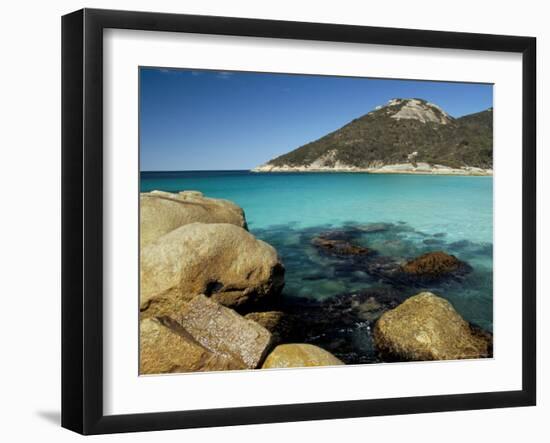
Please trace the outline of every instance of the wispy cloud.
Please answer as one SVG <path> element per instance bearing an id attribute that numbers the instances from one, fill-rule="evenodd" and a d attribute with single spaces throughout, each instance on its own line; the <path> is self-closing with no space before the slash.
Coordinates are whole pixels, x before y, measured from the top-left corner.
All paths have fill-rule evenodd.
<path id="1" fill-rule="evenodd" d="M 228 79 L 234 75 L 235 74 L 231 72 L 221 71 L 216 74 L 217 79 L 218 78 L 223 79 Z"/>
<path id="2" fill-rule="evenodd" d="M 157 68 L 159 72 L 167 74 L 180 75 L 190 75 L 194 77 L 202 76 L 203 75 L 208 74 L 212 75 L 216 78 L 221 79 L 227 79 L 231 78 L 234 74 L 233 72 L 225 71 L 211 71 L 191 70 L 171 68 Z"/>
<path id="3" fill-rule="evenodd" d="M 176 68 L 157 68 L 158 70 L 158 72 L 160 72 L 164 74 L 177 75 L 175 76 L 184 75 L 190 72 L 189 71 Z"/>

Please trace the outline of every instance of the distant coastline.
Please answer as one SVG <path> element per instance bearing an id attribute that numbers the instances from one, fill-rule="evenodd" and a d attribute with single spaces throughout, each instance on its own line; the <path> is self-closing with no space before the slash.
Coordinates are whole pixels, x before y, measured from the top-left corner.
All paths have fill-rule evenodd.
<path id="1" fill-rule="evenodd" d="M 403 174 L 426 175 L 446 175 L 469 176 L 492 176 L 494 170 L 468 166 L 457 168 L 453 168 L 442 165 L 431 165 L 427 163 L 420 162 L 415 164 L 409 163 L 392 164 L 363 168 L 353 166 L 338 164 L 334 166 L 292 166 L 286 165 L 278 166 L 267 164 L 261 165 L 250 170 L 251 172 L 262 173 L 293 173 L 312 172 L 316 173 L 323 172 L 329 173 L 334 172 L 364 173 L 377 174 Z"/>
<path id="2" fill-rule="evenodd" d="M 454 118 L 440 107 L 423 99 L 391 99 L 386 105 L 380 106 L 334 131 L 253 168 L 251 172 L 351 172 L 381 174 L 492 176 L 493 107 L 476 113 Z"/>

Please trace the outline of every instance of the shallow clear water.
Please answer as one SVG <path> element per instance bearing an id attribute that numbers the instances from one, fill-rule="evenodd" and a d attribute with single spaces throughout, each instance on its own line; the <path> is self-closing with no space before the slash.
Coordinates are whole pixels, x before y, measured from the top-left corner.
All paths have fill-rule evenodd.
<path id="1" fill-rule="evenodd" d="M 141 172 L 141 191 L 160 190 L 168 191 L 199 190 L 207 196 L 232 200 L 244 209 L 250 231 L 276 248 L 283 260 L 286 270 L 284 294 L 320 299 L 382 285 L 376 279 L 359 269 L 349 267 L 340 259 L 323 255 L 311 245 L 311 239 L 325 230 L 361 227 L 365 231 L 354 238 L 354 242 L 372 248 L 382 255 L 398 259 L 412 258 L 425 252 L 443 250 L 470 264 L 474 270 L 462 281 L 450 281 L 426 288 L 448 299 L 465 318 L 487 330 L 492 331 L 492 303 L 493 177 L 479 177 L 363 174 L 349 173 L 292 173 L 262 174 L 245 171 L 214 171 L 210 172 Z M 367 232 L 375 224 L 384 224 L 384 229 Z M 419 288 L 411 288 L 412 296 Z"/>

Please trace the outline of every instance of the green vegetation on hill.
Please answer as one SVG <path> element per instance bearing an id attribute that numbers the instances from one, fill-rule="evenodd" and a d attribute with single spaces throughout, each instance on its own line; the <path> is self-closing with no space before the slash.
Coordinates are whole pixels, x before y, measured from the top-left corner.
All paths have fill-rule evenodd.
<path id="1" fill-rule="evenodd" d="M 268 162 L 271 166 L 305 166 L 317 161 L 328 167 L 334 166 L 339 162 L 351 166 L 366 168 L 376 165 L 412 162 L 423 162 L 454 167 L 471 166 L 483 168 L 492 168 L 493 108 L 456 119 L 451 117 L 438 107 L 420 99 L 397 99 L 389 102 L 387 106 L 381 107 L 316 140 Z"/>

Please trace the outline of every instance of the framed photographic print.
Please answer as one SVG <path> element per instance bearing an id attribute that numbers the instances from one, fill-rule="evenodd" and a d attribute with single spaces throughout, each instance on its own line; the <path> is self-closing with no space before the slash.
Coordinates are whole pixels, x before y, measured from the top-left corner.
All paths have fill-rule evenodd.
<path id="1" fill-rule="evenodd" d="M 84 434 L 93 434 L 535 405 L 536 396 L 535 50 L 535 38 L 250 19 L 84 9 L 62 17 L 62 159 L 63 163 L 62 426 Z"/>

